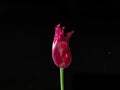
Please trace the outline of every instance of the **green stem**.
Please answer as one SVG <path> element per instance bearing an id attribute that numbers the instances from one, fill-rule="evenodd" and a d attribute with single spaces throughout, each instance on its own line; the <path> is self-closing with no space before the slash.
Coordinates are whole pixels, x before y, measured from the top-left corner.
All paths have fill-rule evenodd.
<path id="1" fill-rule="evenodd" d="M 64 90 L 64 68 L 60 68 L 60 84 L 61 90 Z"/>

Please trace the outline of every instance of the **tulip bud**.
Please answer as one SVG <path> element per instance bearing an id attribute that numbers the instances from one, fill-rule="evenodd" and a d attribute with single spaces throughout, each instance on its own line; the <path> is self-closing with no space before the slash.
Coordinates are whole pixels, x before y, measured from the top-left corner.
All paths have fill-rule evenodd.
<path id="1" fill-rule="evenodd" d="M 55 33 L 53 42 L 52 47 L 52 57 L 54 62 L 57 67 L 62 68 L 67 68 L 71 63 L 72 57 L 71 52 L 69 46 L 69 40 L 74 32 L 74 31 L 69 32 L 65 35 L 64 36 L 64 31 L 65 27 L 62 27 L 61 29 L 60 24 L 58 24 L 55 28 Z"/>

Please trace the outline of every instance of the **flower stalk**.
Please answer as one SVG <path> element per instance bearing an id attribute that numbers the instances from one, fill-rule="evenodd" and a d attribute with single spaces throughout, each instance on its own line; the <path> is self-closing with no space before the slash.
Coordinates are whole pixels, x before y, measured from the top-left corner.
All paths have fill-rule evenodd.
<path id="1" fill-rule="evenodd" d="M 64 90 L 64 68 L 60 68 L 60 86 L 61 90 Z"/>

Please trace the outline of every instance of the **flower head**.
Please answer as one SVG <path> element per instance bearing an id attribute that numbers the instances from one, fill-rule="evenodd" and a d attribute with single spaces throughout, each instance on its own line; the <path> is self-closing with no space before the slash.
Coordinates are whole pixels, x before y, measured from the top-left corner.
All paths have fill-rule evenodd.
<path id="1" fill-rule="evenodd" d="M 61 29 L 60 24 L 58 24 L 55 28 L 55 33 L 53 42 L 52 47 L 52 57 L 55 64 L 57 66 L 60 68 L 65 68 L 69 66 L 71 62 L 72 57 L 71 52 L 69 46 L 69 40 L 72 35 L 74 32 L 74 31 L 69 32 L 65 35 L 64 36 L 64 31 L 65 27 L 62 27 Z"/>

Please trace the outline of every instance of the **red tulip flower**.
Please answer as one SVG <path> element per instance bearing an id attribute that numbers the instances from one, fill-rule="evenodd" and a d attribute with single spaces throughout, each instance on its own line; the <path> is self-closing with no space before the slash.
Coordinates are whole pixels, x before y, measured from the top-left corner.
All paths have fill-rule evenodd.
<path id="1" fill-rule="evenodd" d="M 64 36 L 64 31 L 65 27 L 62 27 L 61 29 L 60 24 L 58 24 L 55 28 L 55 33 L 53 42 L 52 47 L 52 57 L 54 62 L 57 67 L 61 68 L 65 68 L 69 66 L 71 62 L 72 57 L 71 52 L 69 46 L 69 40 L 72 35 L 74 32 L 74 31 L 69 32 L 65 35 Z"/>
<path id="2" fill-rule="evenodd" d="M 52 57 L 54 62 L 56 66 L 60 68 L 60 82 L 61 90 L 64 90 L 64 68 L 67 68 L 71 63 L 72 56 L 71 53 L 69 46 L 69 40 L 72 35 L 74 32 L 74 31 L 69 32 L 65 35 L 64 36 L 64 31 L 65 27 L 62 27 L 61 29 L 60 24 L 58 24 L 55 28 L 55 33 L 53 42 L 52 47 Z"/>

